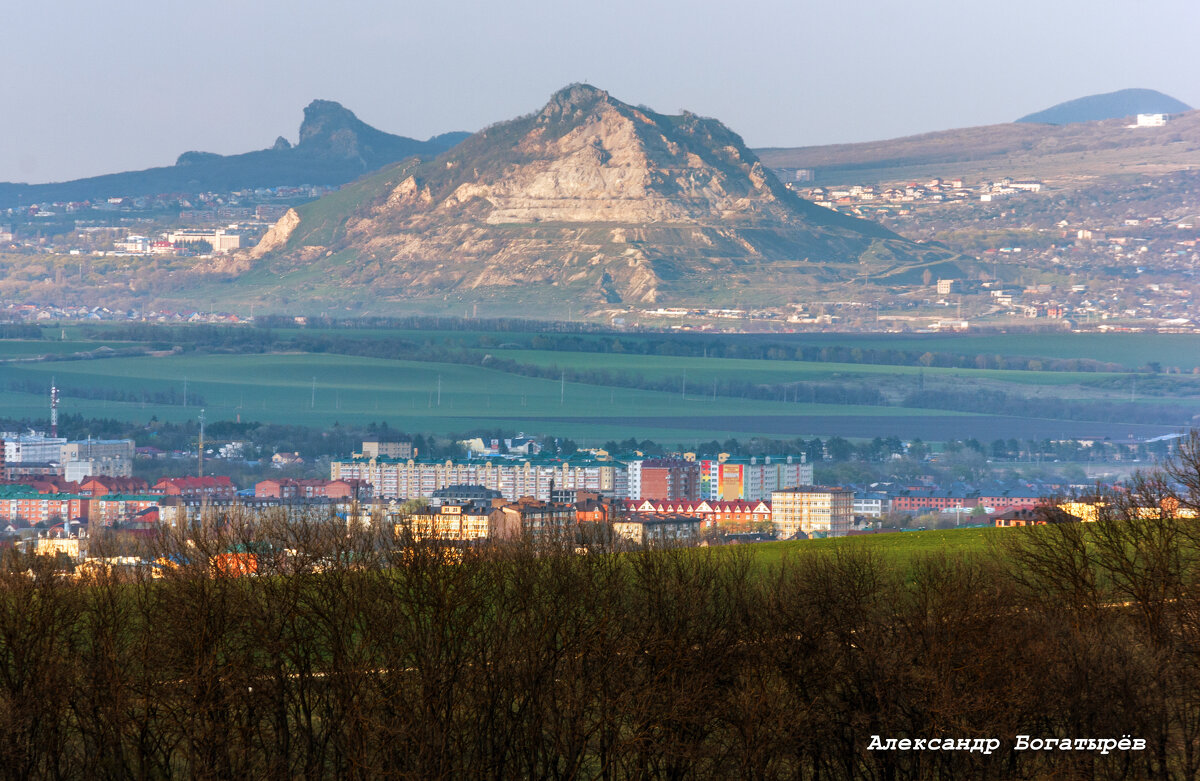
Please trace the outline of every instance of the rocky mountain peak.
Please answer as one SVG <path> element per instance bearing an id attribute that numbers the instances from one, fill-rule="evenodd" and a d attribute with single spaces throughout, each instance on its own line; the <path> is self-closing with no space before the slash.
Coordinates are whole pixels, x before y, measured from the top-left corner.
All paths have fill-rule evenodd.
<path id="1" fill-rule="evenodd" d="M 579 114 L 594 109 L 599 105 L 610 101 L 610 96 L 608 92 L 585 83 L 576 83 L 567 86 L 555 92 L 540 113 L 538 118 L 548 121 Z"/>
<path id="2" fill-rule="evenodd" d="M 366 127 L 353 113 L 335 101 L 321 100 L 313 100 L 304 110 L 304 118 L 299 131 L 299 145 L 304 146 L 325 143 L 340 133 L 349 133 L 356 134 Z"/>
<path id="3" fill-rule="evenodd" d="M 339 192 L 336 207 L 302 206 L 256 256 L 266 263 L 301 264 L 323 257 L 342 257 L 339 278 L 398 296 L 489 296 L 527 290 L 604 305 L 712 296 L 731 287 L 773 289 L 790 278 L 850 279 L 863 273 L 860 258 L 888 269 L 927 253 L 876 224 L 831 212 L 803 200 L 784 188 L 734 133 L 716 120 L 689 114 L 671 116 L 629 105 L 590 85 L 576 83 L 556 92 L 539 112 L 491 126 L 433 160 L 403 163 Z"/>

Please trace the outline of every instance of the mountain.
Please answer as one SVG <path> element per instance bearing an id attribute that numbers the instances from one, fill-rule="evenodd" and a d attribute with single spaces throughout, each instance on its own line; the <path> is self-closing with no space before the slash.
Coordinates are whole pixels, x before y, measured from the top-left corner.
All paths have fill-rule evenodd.
<path id="1" fill-rule="evenodd" d="M 38 184 L 0 183 L 0 209 L 38 202 L 81 201 L 112 197 L 135 197 L 166 193 L 225 192 L 249 188 L 309 184 L 338 186 L 385 165 L 416 155 L 436 156 L 469 135 L 465 133 L 448 133 L 423 141 L 386 133 L 361 122 L 353 113 L 334 101 L 315 100 L 305 108 L 297 146 L 280 137 L 267 149 L 229 156 L 193 151 L 180 154 L 175 165 L 100 176 L 60 183 Z"/>
<path id="2" fill-rule="evenodd" d="M 576 84 L 557 92 L 539 112 L 486 128 L 429 162 L 402 162 L 288 213 L 253 251 L 225 270 L 241 275 L 238 284 L 256 286 L 268 301 L 273 294 L 377 302 L 397 301 L 462 302 L 522 313 L 614 304 L 682 304 L 785 303 L 817 288 L 916 276 L 932 265 L 934 273 L 952 273 L 956 255 L 911 242 L 874 223 L 835 213 L 799 198 L 781 184 L 733 132 L 717 121 L 686 113 L 673 117 L 626 104 L 590 85 Z"/>
<path id="3" fill-rule="evenodd" d="M 1126 118 L 1063 125 L 1011 123 L 951 130 L 872 142 L 789 148 L 771 148 L 754 150 L 765 166 L 792 175 L 798 169 L 812 170 L 816 182 L 842 184 L 913 181 L 933 177 L 1000 178 L 1004 176 L 1072 180 L 1111 175 L 1142 174 L 1155 175 L 1194 167 L 1200 147 L 1200 111 L 1190 111 L 1174 116 L 1164 127 L 1129 128 Z"/>
<path id="4" fill-rule="evenodd" d="M 1159 113 L 1172 114 L 1190 111 L 1191 107 L 1174 98 L 1157 91 L 1148 89 L 1125 89 L 1109 93 L 1087 96 L 1058 104 L 1044 110 L 1021 117 L 1016 123 L 1038 123 L 1056 125 L 1124 118 L 1143 113 Z"/>

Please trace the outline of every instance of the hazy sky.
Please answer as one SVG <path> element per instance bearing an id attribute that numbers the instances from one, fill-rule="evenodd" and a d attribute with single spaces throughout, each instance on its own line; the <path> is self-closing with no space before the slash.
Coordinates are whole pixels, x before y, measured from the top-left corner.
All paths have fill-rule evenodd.
<path id="1" fill-rule="evenodd" d="M 1200 107 L 1194 37 L 1200 24 L 1199 0 L 738 0 L 610 0 L 400 1 L 218 0 L 66 0 L 56 3 L 11 3 L 0 24 L 0 181 L 44 182 L 172 163 L 183 150 L 240 153 L 269 146 L 279 134 L 295 142 L 303 108 L 313 98 L 338 100 L 376 128 L 419 138 L 452 130 L 471 130 L 539 108 L 554 90 L 573 81 L 589 81 L 623 100 L 672 114 L 681 108 L 719 118 L 755 146 L 790 146 L 880 139 L 939 129 L 1003 122 L 1068 99 L 1129 87 L 1153 88 Z"/>

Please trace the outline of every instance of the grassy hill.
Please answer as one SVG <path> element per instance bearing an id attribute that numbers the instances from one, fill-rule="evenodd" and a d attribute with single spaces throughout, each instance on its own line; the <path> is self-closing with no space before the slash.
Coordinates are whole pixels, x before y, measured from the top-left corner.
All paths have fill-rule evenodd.
<path id="1" fill-rule="evenodd" d="M 1159 174 L 1195 166 L 1200 148 L 1200 111 L 1189 111 L 1175 118 L 1162 128 L 1128 128 L 1122 119 L 1057 126 L 1013 123 L 943 131 L 875 142 L 792 148 L 769 148 L 755 150 L 765 165 L 775 169 L 814 169 L 817 182 L 836 183 L 919 180 L 931 177 L 999 178 L 1005 176 L 1074 180 L 1114 174 Z"/>
<path id="2" fill-rule="evenodd" d="M 837 538 L 756 543 L 751 549 L 757 563 L 764 567 L 775 566 L 791 557 L 813 554 L 835 554 L 840 551 L 865 552 L 879 557 L 890 565 L 906 567 L 919 558 L 926 556 L 979 556 L 994 552 L 1006 533 L 1021 533 L 1017 530 L 1007 529 L 969 527 L 956 529 L 895 532 Z"/>

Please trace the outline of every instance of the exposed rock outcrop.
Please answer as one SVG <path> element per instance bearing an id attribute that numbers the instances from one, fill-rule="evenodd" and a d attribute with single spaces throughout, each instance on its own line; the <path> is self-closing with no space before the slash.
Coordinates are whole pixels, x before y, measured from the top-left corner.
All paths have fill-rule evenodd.
<path id="1" fill-rule="evenodd" d="M 877 225 L 820 208 L 795 196 L 772 175 L 734 133 L 719 122 L 689 114 L 667 116 L 625 104 L 598 88 L 580 84 L 562 89 L 536 114 L 489 127 L 427 163 L 399 166 L 349 186 L 325 201 L 301 207 L 295 218 L 281 220 L 254 251 L 255 258 L 273 254 L 292 268 L 308 245 L 328 247 L 327 256 L 337 256 L 339 281 L 405 296 L 520 287 L 545 291 L 546 299 L 590 301 L 596 304 L 653 303 L 707 287 L 714 296 L 728 295 L 731 285 L 762 283 L 762 272 L 851 277 L 862 276 L 861 257 L 888 257 L 890 245 L 916 255 L 925 251 Z M 338 123 L 322 121 L 323 133 Z"/>
<path id="2" fill-rule="evenodd" d="M 290 236 L 300 223 L 301 219 L 297 211 L 293 208 L 287 211 L 266 233 L 256 246 L 250 250 L 249 255 L 252 259 L 259 259 L 269 253 L 282 249 L 286 244 Z"/>

